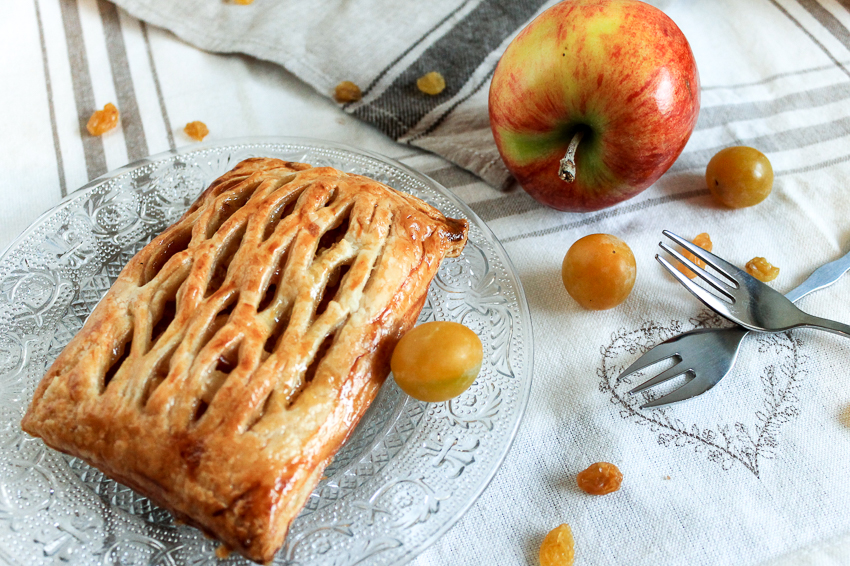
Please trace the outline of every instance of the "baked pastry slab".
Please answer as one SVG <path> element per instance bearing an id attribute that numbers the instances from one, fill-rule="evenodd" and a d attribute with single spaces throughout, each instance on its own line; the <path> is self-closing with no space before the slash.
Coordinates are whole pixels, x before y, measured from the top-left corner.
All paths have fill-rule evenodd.
<path id="1" fill-rule="evenodd" d="M 395 343 L 415 322 L 424 303 L 428 286 L 443 258 L 459 255 L 467 239 L 467 221 L 448 219 L 428 204 L 367 178 L 327 168 L 272 159 L 248 159 L 214 182 L 180 219 L 135 256 L 43 378 L 22 423 L 23 429 L 56 449 L 81 458 L 254 561 L 270 562 L 331 458 L 352 431 L 389 373 L 389 359 Z"/>

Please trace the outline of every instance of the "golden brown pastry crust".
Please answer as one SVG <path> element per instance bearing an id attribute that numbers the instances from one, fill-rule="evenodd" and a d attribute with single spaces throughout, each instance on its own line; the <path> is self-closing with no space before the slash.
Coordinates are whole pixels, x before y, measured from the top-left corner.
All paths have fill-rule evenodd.
<path id="1" fill-rule="evenodd" d="M 441 259 L 458 255 L 466 243 L 467 221 L 448 219 L 426 203 L 360 176 L 273 159 L 248 159 L 213 183 L 182 218 L 137 254 L 42 379 L 21 426 L 58 450 L 80 457 L 253 560 L 268 563 L 332 457 L 355 426 L 387 376 L 389 356 L 397 340 L 415 323 Z"/>

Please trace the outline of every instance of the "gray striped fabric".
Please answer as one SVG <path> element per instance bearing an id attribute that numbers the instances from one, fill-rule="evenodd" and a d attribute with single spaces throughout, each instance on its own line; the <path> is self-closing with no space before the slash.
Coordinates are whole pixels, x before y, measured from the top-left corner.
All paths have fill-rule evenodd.
<path id="1" fill-rule="evenodd" d="M 534 564 L 542 535 L 562 521 L 573 525 L 581 564 L 846 564 L 850 555 L 847 420 L 848 347 L 834 338 L 815 333 L 794 333 L 787 340 L 749 337 L 736 373 L 699 400 L 651 415 L 630 411 L 605 386 L 613 347 L 627 338 L 690 328 L 706 318 L 689 297 L 658 270 L 653 258 L 662 227 L 690 237 L 708 230 L 719 254 L 739 264 L 761 254 L 783 268 L 775 287 L 787 293 L 818 265 L 837 257 L 850 246 L 848 183 L 850 176 L 850 0 L 677 0 L 667 11 L 690 39 L 702 78 L 702 110 L 695 132 L 678 161 L 653 187 L 629 201 L 596 213 L 568 214 L 544 208 L 512 183 L 491 140 L 486 107 L 490 76 L 510 38 L 553 0 L 257 0 L 249 6 L 214 0 L 19 0 L 6 2 L 0 25 L 0 165 L 0 245 L 6 245 L 37 216 L 91 179 L 144 156 L 192 143 L 181 130 L 188 121 L 203 120 L 211 127 L 210 140 L 259 135 L 322 136 L 384 153 L 432 176 L 469 204 L 503 242 L 524 284 L 535 323 L 535 382 L 527 417 L 509 457 L 492 484 L 460 522 L 414 562 L 422 565 Z M 560 262 L 572 241 L 595 231 L 622 236 L 637 254 L 639 281 L 626 304 L 605 313 L 582 312 L 566 295 L 559 280 Z M 738 212 L 718 208 L 708 195 L 703 178 L 706 163 L 720 148 L 740 144 L 756 146 L 769 156 L 777 176 L 773 195 L 761 205 Z M 627 475 L 622 492 L 591 500 L 573 488 L 574 472 L 597 460 L 616 461 Z M 850 282 L 843 281 L 802 304 L 813 313 L 850 322 Z M 111 101 L 121 110 L 120 128 L 102 137 L 89 137 L 84 128 L 91 113 Z M 446 77 L 447 89 L 437 97 L 422 96 L 415 87 L 416 78 L 435 69 Z M 363 87 L 363 100 L 341 106 L 329 101 L 335 84 L 350 79 Z M 632 362 L 648 343 L 634 342 L 615 363 Z M 770 392 L 791 374 L 797 379 L 781 399 Z M 788 410 L 766 425 L 762 419 L 769 406 Z M 14 528 L 5 522 L 0 499 L 0 528 Z M 0 538 L 0 557 L 11 554 Z"/>

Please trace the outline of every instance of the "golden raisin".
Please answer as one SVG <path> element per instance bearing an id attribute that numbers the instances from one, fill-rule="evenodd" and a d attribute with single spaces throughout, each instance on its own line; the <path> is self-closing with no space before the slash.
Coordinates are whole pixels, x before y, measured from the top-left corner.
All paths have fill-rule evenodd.
<path id="1" fill-rule="evenodd" d="M 226 544 L 221 544 L 216 548 L 215 553 L 216 557 L 221 560 L 226 560 L 230 555 L 232 551 Z"/>
<path id="2" fill-rule="evenodd" d="M 99 136 L 113 129 L 117 126 L 119 115 L 118 109 L 111 103 L 107 103 L 102 110 L 98 110 L 93 113 L 87 123 L 87 129 L 90 134 L 94 136 Z"/>
<path id="3" fill-rule="evenodd" d="M 570 527 L 566 524 L 562 524 L 547 534 L 542 543 L 540 548 L 539 555 L 540 566 L 572 566 L 574 562 L 574 539 Z"/>
<path id="4" fill-rule="evenodd" d="M 707 233 L 700 233 L 693 241 L 694 244 L 707 251 L 711 252 L 713 247 L 712 241 Z M 687 251 L 683 251 L 683 255 L 702 268 L 706 268 L 706 263 L 700 260 L 693 254 Z M 692 279 L 696 277 L 696 273 L 682 264 L 677 265 L 677 269 L 689 278 Z"/>
<path id="5" fill-rule="evenodd" d="M 209 133 L 208 127 L 202 121 L 194 121 L 186 124 L 184 131 L 189 137 L 197 141 L 202 141 Z"/>
<path id="6" fill-rule="evenodd" d="M 757 279 L 763 282 L 769 282 L 775 280 L 781 270 L 774 266 L 763 257 L 754 257 L 745 265 L 746 272 Z"/>
<path id="7" fill-rule="evenodd" d="M 334 97 L 337 102 L 343 103 L 359 101 L 362 97 L 362 93 L 359 87 L 354 83 L 350 81 L 341 81 L 335 88 Z"/>
<path id="8" fill-rule="evenodd" d="M 426 94 L 433 95 L 439 94 L 445 89 L 446 85 L 444 77 L 438 72 L 432 71 L 417 79 L 417 86 L 420 91 Z"/>
<path id="9" fill-rule="evenodd" d="M 839 422 L 845 427 L 850 428 L 850 406 L 846 406 L 839 415 Z"/>
<path id="10" fill-rule="evenodd" d="M 591 495 L 604 495 L 618 490 L 622 482 L 623 476 L 620 470 L 613 464 L 605 462 L 599 462 L 593 464 L 581 472 L 577 476 L 577 481 L 579 488 Z"/>

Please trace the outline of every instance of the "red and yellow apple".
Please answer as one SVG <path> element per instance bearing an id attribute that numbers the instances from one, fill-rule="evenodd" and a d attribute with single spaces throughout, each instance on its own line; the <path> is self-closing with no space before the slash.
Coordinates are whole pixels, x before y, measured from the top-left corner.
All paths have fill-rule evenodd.
<path id="1" fill-rule="evenodd" d="M 699 113 L 699 80 L 696 64 L 687 40 L 673 21 L 663 12 L 638 0 L 567 0 L 544 11 L 513 39 L 496 67 L 489 94 L 489 110 L 492 131 L 503 161 L 524 189 L 539 202 L 563 211 L 589 211 L 603 209 L 636 195 L 657 180 L 678 158 L 693 130 Z"/>

